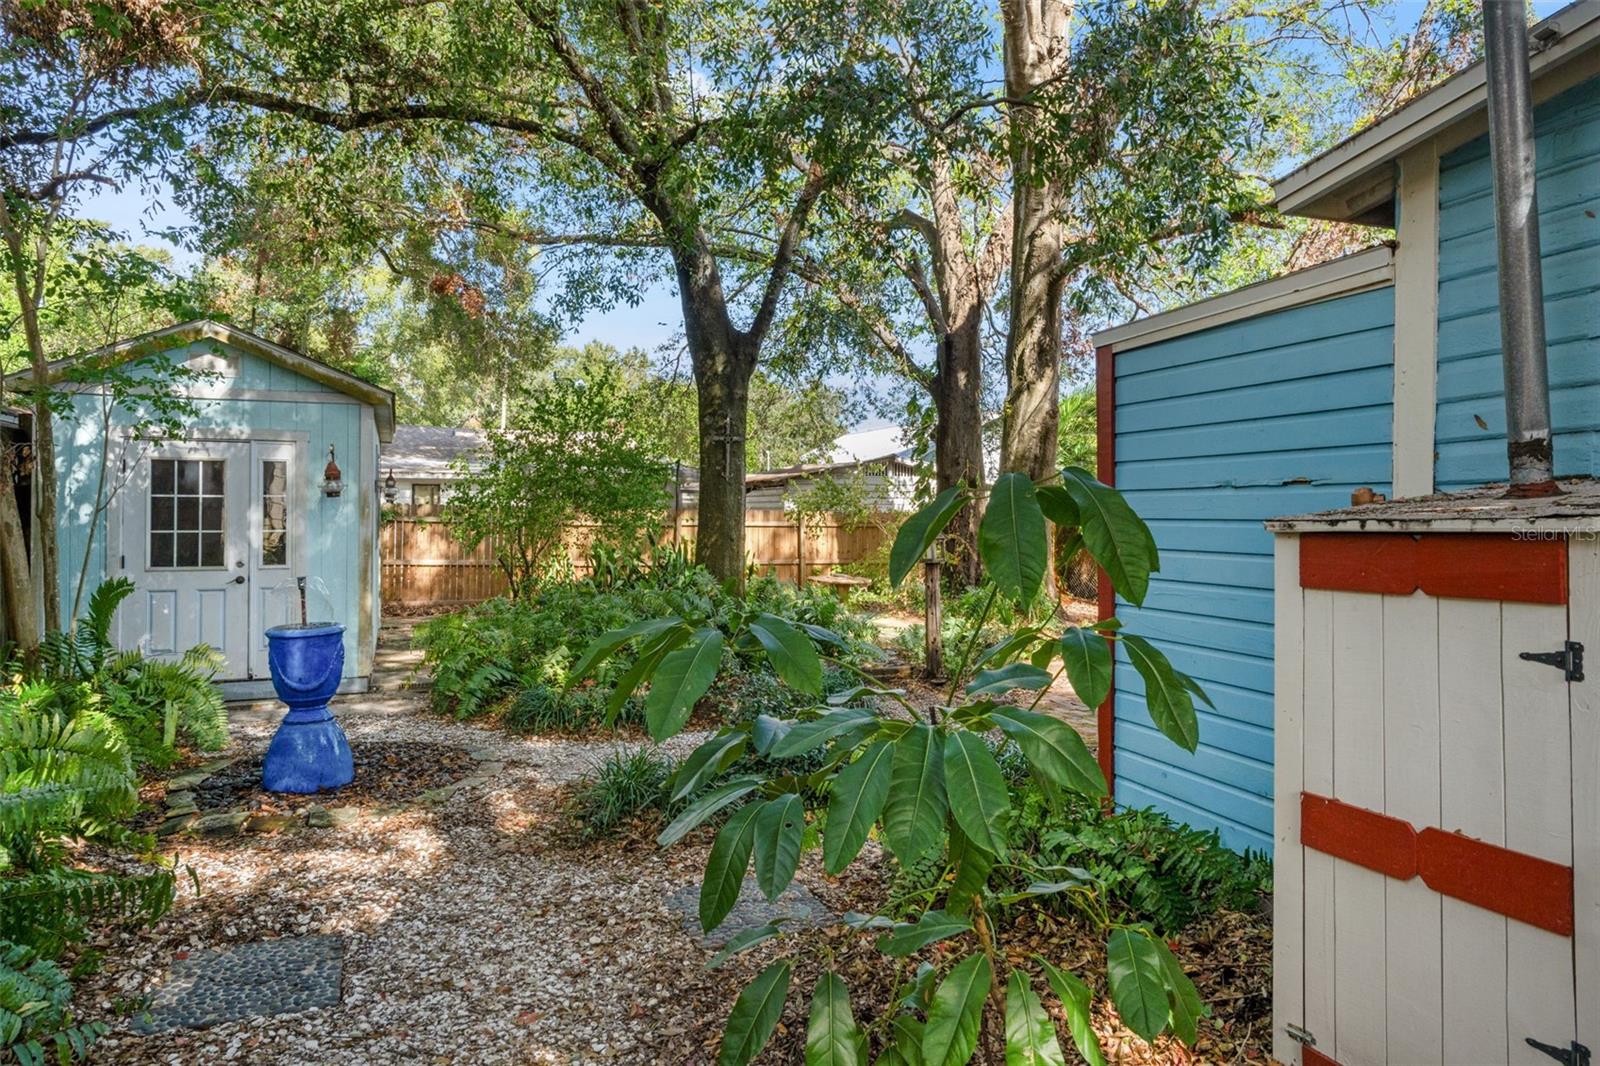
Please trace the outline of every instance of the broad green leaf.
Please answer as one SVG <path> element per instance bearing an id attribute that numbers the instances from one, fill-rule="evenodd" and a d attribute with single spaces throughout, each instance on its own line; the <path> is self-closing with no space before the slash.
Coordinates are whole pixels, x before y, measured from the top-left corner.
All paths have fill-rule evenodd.
<path id="1" fill-rule="evenodd" d="M 892 1023 L 894 1042 L 874 1066 L 924 1066 L 922 1047 L 926 1025 L 911 1015 L 902 1013 L 896 1016 Z M 931 981 L 937 975 L 930 966 L 925 971 L 931 992 Z"/>
<path id="2" fill-rule="evenodd" d="M 736 1001 L 725 1028 L 718 1059 L 719 1066 L 747 1066 L 764 1047 L 770 1038 L 781 1016 L 789 985 L 791 971 L 789 961 L 779 961 L 769 966 L 742 990 Z"/>
<path id="3" fill-rule="evenodd" d="M 794 719 L 782 719 L 766 714 L 760 714 L 754 720 L 751 727 L 751 734 L 754 747 L 758 754 L 767 755 L 773 746 L 779 740 L 797 723 Z"/>
<path id="4" fill-rule="evenodd" d="M 943 774 L 942 747 L 935 729 L 924 723 L 918 723 L 893 742 L 894 750 L 889 794 L 884 811 L 883 824 L 886 843 L 903 866 L 913 863 L 937 846 L 943 838 L 948 806 Z"/>
<path id="5" fill-rule="evenodd" d="M 1081 522 L 1077 505 L 1070 493 L 1060 485 L 1048 485 L 1036 488 L 1036 493 L 1041 511 L 1047 520 L 1063 530 L 1076 529 Z"/>
<path id="6" fill-rule="evenodd" d="M 1027 973 L 1018 966 L 1011 970 L 1007 981 L 1005 1029 L 1006 1033 L 1006 1066 L 1066 1066 L 1053 1023 L 1032 988 Z"/>
<path id="7" fill-rule="evenodd" d="M 817 718 L 795 723 L 771 748 L 771 757 L 781 759 L 803 754 L 865 723 L 875 723 L 877 719 L 875 713 L 865 708 L 846 708 L 824 714 Z"/>
<path id="8" fill-rule="evenodd" d="M 823 972 L 814 989 L 807 1029 L 805 1056 L 806 1066 L 865 1066 L 867 1059 L 867 1037 L 857 1024 L 852 1012 L 846 983 L 834 972 Z"/>
<path id="9" fill-rule="evenodd" d="M 686 627 L 675 627 L 666 631 L 650 650 L 641 651 L 639 658 L 629 667 L 617 681 L 607 702 L 605 720 L 607 727 L 614 725 L 617 717 L 626 701 L 637 689 L 642 682 L 652 677 L 667 654 L 688 639 L 689 633 Z"/>
<path id="10" fill-rule="evenodd" d="M 1200 1018 L 1209 1014 L 1209 1010 L 1201 999 L 1191 980 L 1184 971 L 1182 965 L 1164 941 L 1158 938 L 1151 938 L 1162 964 L 1173 1032 L 1187 1045 L 1193 1046 L 1198 1036 L 1198 1023 Z"/>
<path id="11" fill-rule="evenodd" d="M 761 781 L 757 778 L 743 777 L 726 783 L 698 798 L 668 825 L 657 838 L 658 845 L 664 847 L 674 844 L 722 809 L 740 799 L 761 785 Z"/>
<path id="12" fill-rule="evenodd" d="M 873 685 L 859 684 L 846 689 L 831 693 L 826 698 L 825 702 L 830 706 L 841 706 L 855 702 L 865 696 L 905 696 L 907 690 L 900 688 L 885 688 Z"/>
<path id="13" fill-rule="evenodd" d="M 1009 634 L 986 648 L 976 656 L 973 662 L 974 669 L 992 663 L 998 667 L 1010 662 L 1036 640 L 1041 630 L 1040 626 L 1027 626 Z"/>
<path id="14" fill-rule="evenodd" d="M 1159 558 L 1154 539 L 1148 528 L 1119 493 L 1080 468 L 1068 466 L 1061 471 L 1063 488 L 1071 495 L 1079 510 L 1081 534 L 1090 553 L 1105 571 L 1116 591 L 1130 602 L 1141 605 L 1147 593 L 1150 574 L 1159 569 Z"/>
<path id="15" fill-rule="evenodd" d="M 1125 632 L 1119 638 L 1133 665 L 1144 681 L 1146 706 L 1153 722 L 1163 734 L 1187 751 L 1194 752 L 1198 744 L 1199 729 L 1197 716 L 1190 690 L 1183 685 L 1166 656 L 1143 638 Z"/>
<path id="16" fill-rule="evenodd" d="M 1019 688 L 1035 690 L 1047 687 L 1053 679 L 1048 671 L 1026 662 L 1014 662 L 997 669 L 981 671 L 965 688 L 968 696 L 990 696 Z"/>
<path id="17" fill-rule="evenodd" d="M 940 534 L 967 501 L 963 487 L 958 485 L 944 490 L 931 502 L 907 518 L 898 531 L 890 553 L 889 574 L 891 586 L 897 587 L 907 574 L 925 555 Z"/>
<path id="18" fill-rule="evenodd" d="M 935 909 L 924 912 L 915 923 L 898 923 L 892 932 L 878 940 L 878 949 L 889 956 L 908 956 L 937 941 L 944 940 L 971 930 L 972 926 L 967 919 Z"/>
<path id="19" fill-rule="evenodd" d="M 645 703 L 646 721 L 652 739 L 661 742 L 678 733 L 686 722 L 695 705 L 714 682 L 721 658 L 724 637 L 718 629 L 707 627 L 696 633 L 692 644 L 669 653 L 663 658 L 651 681 L 651 687 Z"/>
<path id="20" fill-rule="evenodd" d="M 838 773 L 833 781 L 823 838 L 824 869 L 830 874 L 838 874 L 854 859 L 865 842 L 872 826 L 883 809 L 890 785 L 893 745 L 886 741 L 879 741 L 868 747 L 861 756 Z"/>
<path id="21" fill-rule="evenodd" d="M 673 777 L 669 800 L 676 802 L 690 796 L 706 782 L 725 770 L 739 758 L 750 738 L 746 732 L 731 731 L 716 735 L 696 748 L 677 769 Z"/>
<path id="22" fill-rule="evenodd" d="M 1069 1032 L 1079 1053 L 1090 1066 L 1107 1066 L 1096 1032 L 1093 1027 L 1091 1010 L 1092 994 L 1088 986 L 1074 974 L 1060 969 L 1041 956 L 1034 955 L 1067 1015 Z"/>
<path id="23" fill-rule="evenodd" d="M 997 707 L 990 712 L 992 720 L 1009 737 L 1017 743 L 1033 768 L 1059 786 L 1082 794 L 1098 796 L 1106 793 L 1106 783 L 1097 762 L 1078 733 L 1061 721 L 1043 714 L 1010 707 Z"/>
<path id="24" fill-rule="evenodd" d="M 786 621 L 773 615 L 764 613 L 756 616 L 749 624 L 750 631 L 762 645 L 780 679 L 796 690 L 812 695 L 822 695 L 822 663 L 811 640 Z"/>
<path id="25" fill-rule="evenodd" d="M 1210 708 L 1215 709 L 1215 704 L 1206 692 L 1192 676 L 1173 668 L 1172 672 L 1182 686 L 1194 696 L 1198 698 Z"/>
<path id="26" fill-rule="evenodd" d="M 1166 1026 L 1169 1014 L 1165 975 L 1160 957 L 1150 936 L 1139 930 L 1120 928 L 1111 933 L 1107 947 L 1107 972 L 1112 1000 L 1123 1023 L 1148 1042 L 1153 1042 Z"/>
<path id="27" fill-rule="evenodd" d="M 950 806 L 957 823 L 973 843 L 992 855 L 1003 858 L 1006 853 L 1006 824 L 1009 813 L 1009 792 L 1003 776 L 990 750 L 980 737 L 971 732 L 961 731 L 948 734 L 944 747 L 944 775 Z"/>
<path id="28" fill-rule="evenodd" d="M 568 679 L 565 688 L 569 689 L 618 648 L 637 637 L 653 637 L 682 622 L 679 617 L 669 617 L 639 620 L 627 626 L 602 634 L 587 646 L 568 672 Z"/>
<path id="29" fill-rule="evenodd" d="M 851 643 L 837 633 L 825 627 L 809 623 L 800 622 L 796 624 L 816 642 L 837 648 L 847 650 L 851 647 Z"/>
<path id="30" fill-rule="evenodd" d="M 756 820 L 754 852 L 757 883 L 767 900 L 776 900 L 791 882 L 797 869 L 805 826 L 804 804 L 800 796 L 790 793 L 762 804 Z"/>
<path id="31" fill-rule="evenodd" d="M 709 970 L 716 969 L 731 958 L 748 950 L 780 934 L 782 930 L 779 923 L 785 919 L 780 919 L 742 931 L 729 939 L 722 949 L 704 967 Z"/>
<path id="32" fill-rule="evenodd" d="M 750 860 L 755 834 L 755 821 L 761 805 L 749 804 L 735 812 L 717 833 L 710 851 L 699 897 L 699 917 L 703 931 L 709 932 L 719 925 L 736 904 Z"/>
<path id="33" fill-rule="evenodd" d="M 1106 699 L 1111 689 L 1113 664 L 1109 644 L 1104 636 L 1081 627 L 1071 627 L 1062 634 L 1059 645 L 1068 678 L 1077 696 L 1091 709 L 1098 708 Z"/>
<path id="34" fill-rule="evenodd" d="M 996 857 L 968 839 L 958 826 L 952 827 L 949 838 L 949 858 L 954 874 L 948 896 L 947 909 L 954 914 L 966 914 L 970 909 L 974 899 L 980 896 L 997 861 Z"/>
<path id="35" fill-rule="evenodd" d="M 961 1066 L 969 1061 L 976 1047 L 985 999 L 990 989 L 992 970 L 986 955 L 974 954 L 956 965 L 937 989 L 928 1013 L 922 1048 L 924 1060 L 930 1066 Z"/>
<path id="36" fill-rule="evenodd" d="M 995 480 L 979 530 L 980 554 L 991 579 L 1002 593 L 1021 605 L 1032 602 L 1042 585 L 1047 561 L 1047 547 L 1045 525 L 1032 482 L 1022 473 L 1006 473 Z"/>

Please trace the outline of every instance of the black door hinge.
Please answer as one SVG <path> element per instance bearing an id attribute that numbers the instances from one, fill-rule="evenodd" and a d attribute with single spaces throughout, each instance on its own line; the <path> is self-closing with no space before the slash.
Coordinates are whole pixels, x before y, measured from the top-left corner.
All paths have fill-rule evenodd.
<path id="1" fill-rule="evenodd" d="M 1575 1041 L 1565 1048 L 1547 1044 L 1530 1037 L 1525 1042 L 1536 1050 L 1567 1066 L 1591 1066 L 1591 1053 L 1588 1047 Z"/>
<path id="2" fill-rule="evenodd" d="M 1543 653 L 1533 652 L 1523 652 L 1518 656 L 1523 660 L 1553 666 L 1564 671 L 1566 680 L 1570 682 L 1580 682 L 1584 680 L 1584 645 L 1574 641 L 1566 641 L 1561 651 Z"/>

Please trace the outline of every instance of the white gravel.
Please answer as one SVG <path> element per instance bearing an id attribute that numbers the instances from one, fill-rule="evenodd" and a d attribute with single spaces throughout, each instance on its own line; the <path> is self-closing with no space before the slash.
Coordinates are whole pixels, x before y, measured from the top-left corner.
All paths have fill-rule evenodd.
<path id="1" fill-rule="evenodd" d="M 165 846 L 198 876 L 199 894 L 184 876 L 176 909 L 155 929 L 111 937 L 103 946 L 103 969 L 83 984 L 77 1003 L 87 1016 L 109 1019 L 116 1028 L 95 1050 L 94 1061 L 113 1063 L 537 1063 L 686 1061 L 701 1057 L 674 1038 L 689 1026 L 691 1005 L 676 993 L 707 957 L 664 904 L 671 890 L 699 877 L 700 849 L 667 852 L 577 843 L 561 817 L 562 790 L 610 751 L 638 744 L 520 738 L 427 714 L 418 695 L 391 693 L 338 700 L 335 708 L 351 740 L 420 741 L 489 749 L 505 766 L 488 784 L 459 792 L 441 806 L 363 820 L 344 830 L 306 830 L 274 836 L 186 840 Z M 162 979 L 180 953 L 263 938 L 311 933 L 338 934 L 348 938 L 340 1006 L 145 1037 L 130 1032 L 124 1018 Z M 235 721 L 234 751 L 264 748 L 276 714 L 246 710 Z M 704 736 L 685 734 L 670 744 L 679 757 Z"/>

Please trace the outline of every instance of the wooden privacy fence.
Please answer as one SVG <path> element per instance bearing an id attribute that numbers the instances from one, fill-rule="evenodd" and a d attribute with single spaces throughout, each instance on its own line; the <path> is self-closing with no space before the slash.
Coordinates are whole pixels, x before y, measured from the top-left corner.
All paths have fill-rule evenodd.
<path id="1" fill-rule="evenodd" d="M 485 542 L 468 552 L 438 516 L 401 513 L 384 523 L 380 538 L 382 602 L 391 606 L 460 605 L 480 602 L 505 592 L 508 582 L 495 561 L 493 542 Z M 745 515 L 747 556 L 759 574 L 770 574 L 783 581 L 804 585 L 810 577 L 871 557 L 888 538 L 883 528 L 892 528 L 893 520 L 864 523 L 835 514 L 814 515 L 802 529 L 795 516 L 781 510 L 748 510 Z M 575 523 L 567 542 L 568 557 L 576 573 L 585 574 L 595 526 Z M 664 517 L 667 543 L 693 542 L 698 522 L 696 511 L 684 511 Z"/>

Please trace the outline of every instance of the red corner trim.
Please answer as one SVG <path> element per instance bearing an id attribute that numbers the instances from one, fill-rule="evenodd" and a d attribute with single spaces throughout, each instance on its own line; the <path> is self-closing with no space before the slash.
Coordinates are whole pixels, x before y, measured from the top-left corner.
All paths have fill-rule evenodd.
<path id="1" fill-rule="evenodd" d="M 1428 534 L 1327 532 L 1303 535 L 1300 547 L 1300 580 L 1303 588 L 1404 595 L 1419 590 L 1436 597 L 1565 605 L 1568 593 L 1566 544 L 1563 539 L 1524 539 L 1505 534 L 1447 533 Z"/>
<path id="2" fill-rule="evenodd" d="M 1566 937 L 1574 935 L 1574 885 L 1572 868 L 1454 833 L 1431 828 L 1422 830 L 1418 837 L 1418 865 L 1423 882 L 1438 892 Z"/>
<path id="3" fill-rule="evenodd" d="M 1310 793 L 1301 793 L 1301 840 L 1307 846 L 1399 880 L 1408 880 L 1417 875 L 1416 833 L 1407 821 Z"/>
<path id="4" fill-rule="evenodd" d="M 1305 846 L 1403 881 L 1418 875 L 1434 891 L 1562 936 L 1575 935 L 1573 868 L 1462 835 L 1431 827 L 1418 831 L 1404 820 L 1311 793 L 1301 793 L 1301 842 Z"/>
<path id="5" fill-rule="evenodd" d="M 1114 352 L 1110 344 L 1097 348 L 1095 353 L 1097 438 L 1096 477 L 1106 485 L 1114 485 L 1116 477 L 1115 434 L 1115 381 Z M 1109 790 L 1115 791 L 1115 758 L 1114 739 L 1115 717 L 1115 690 L 1114 683 L 1106 698 L 1097 710 L 1097 758 Z M 1101 620 L 1113 617 L 1116 611 L 1115 593 L 1107 576 L 1102 570 L 1098 579 L 1098 615 Z"/>
<path id="6" fill-rule="evenodd" d="M 1302 1060 L 1303 1066 L 1340 1066 L 1335 1060 L 1319 1051 L 1314 1046 L 1304 1045 L 1302 1049 Z"/>

